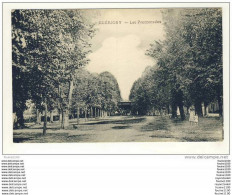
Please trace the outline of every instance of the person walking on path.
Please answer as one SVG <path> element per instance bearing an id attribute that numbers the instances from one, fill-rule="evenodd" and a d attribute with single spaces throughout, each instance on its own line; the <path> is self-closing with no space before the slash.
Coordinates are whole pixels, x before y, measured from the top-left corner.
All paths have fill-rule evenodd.
<path id="1" fill-rule="evenodd" d="M 195 110 L 192 106 L 192 108 L 190 108 L 190 112 L 189 121 L 191 125 L 193 124 L 197 124 L 198 126 L 198 116 L 199 115 L 195 114 Z"/>

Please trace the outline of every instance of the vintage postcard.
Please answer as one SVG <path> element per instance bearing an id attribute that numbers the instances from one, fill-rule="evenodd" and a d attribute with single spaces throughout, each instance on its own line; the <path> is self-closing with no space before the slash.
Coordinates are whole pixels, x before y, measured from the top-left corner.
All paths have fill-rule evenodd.
<path id="1" fill-rule="evenodd" d="M 3 69 L 4 100 L 3 153 L 54 153 L 58 154 L 75 153 L 105 153 L 112 154 L 116 153 L 183 154 L 205 153 L 212 154 L 227 154 L 229 149 L 229 91 L 224 88 L 229 86 L 229 13 L 227 4 L 168 4 L 154 4 L 106 4 L 111 7 L 100 7 L 95 4 L 62 4 L 57 4 L 54 9 L 50 3 L 46 9 L 41 4 L 5 4 L 4 9 L 3 35 L 4 43 L 3 56 L 4 60 Z"/>

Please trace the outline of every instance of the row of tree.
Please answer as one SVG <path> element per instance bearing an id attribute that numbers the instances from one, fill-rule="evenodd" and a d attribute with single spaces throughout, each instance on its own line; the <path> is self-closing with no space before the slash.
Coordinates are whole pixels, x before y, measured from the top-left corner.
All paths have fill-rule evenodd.
<path id="1" fill-rule="evenodd" d="M 68 124 L 68 118 L 71 108 L 79 101 L 88 104 L 97 104 L 106 109 L 115 109 L 115 99 L 120 99 L 120 94 L 116 80 L 108 73 L 103 73 L 99 75 L 92 75 L 85 71 L 79 69 L 88 64 L 89 60 L 87 56 L 91 51 L 90 39 L 94 36 L 95 32 L 94 25 L 85 18 L 84 11 L 76 10 L 14 10 L 12 13 L 12 56 L 13 96 L 13 112 L 16 113 L 17 119 L 15 126 L 17 128 L 24 127 L 24 122 L 23 113 L 26 108 L 26 101 L 30 99 L 40 111 L 44 110 L 45 114 L 44 128 L 43 133 L 46 134 L 47 122 L 47 111 L 57 107 L 62 114 L 62 122 L 61 127 L 64 128 L 64 124 Z M 109 92 L 113 90 L 117 91 L 114 98 L 110 97 Z M 98 88 L 104 88 L 104 94 L 99 94 L 103 92 Z"/>
<path id="2" fill-rule="evenodd" d="M 184 119 L 185 117 L 183 106 L 189 107 L 193 105 L 198 115 L 202 117 L 202 103 L 204 103 L 205 109 L 210 102 L 218 101 L 220 115 L 222 115 L 223 95 L 223 75 L 222 52 L 222 10 L 219 8 L 198 8 L 196 9 L 168 9 L 163 11 L 164 29 L 166 33 L 166 37 L 164 41 L 155 41 L 147 52 L 148 55 L 155 59 L 156 63 L 155 67 L 150 67 L 146 69 L 142 77 L 135 82 L 131 90 L 130 96 L 130 100 L 134 102 L 134 106 L 133 110 L 139 112 L 139 114 L 145 114 L 151 109 L 159 109 L 171 107 L 172 117 L 177 117 L 177 106 L 180 110 L 181 118 Z"/>
<path id="3" fill-rule="evenodd" d="M 55 117 L 57 121 L 57 115 L 60 115 L 59 119 L 65 127 L 64 117 L 77 118 L 78 123 L 80 117 L 88 118 L 89 117 L 98 117 L 108 115 L 113 115 L 119 110 L 117 105 L 120 100 L 121 102 L 121 97 L 119 87 L 116 79 L 111 73 L 107 72 L 102 72 L 101 74 L 93 73 L 88 72 L 85 68 L 81 68 L 77 71 L 77 75 L 74 80 L 73 85 L 72 99 L 72 103 L 69 110 L 69 116 L 62 116 L 62 108 L 57 101 L 52 104 L 48 104 L 48 108 L 47 109 L 50 114 L 49 118 L 53 123 L 53 115 L 55 112 Z M 40 111 L 44 113 L 44 109 L 40 110 L 37 109 L 37 113 L 34 108 L 33 113 L 37 115 L 37 123 L 41 123 L 41 115 Z M 35 108 L 34 102 L 29 101 L 30 103 L 28 107 Z M 68 93 L 68 86 L 64 89 L 64 93 Z"/>
<path id="4" fill-rule="evenodd" d="M 76 108 L 85 107 L 96 107 L 111 114 L 112 114 L 119 110 L 117 105 L 120 100 L 121 102 L 121 97 L 119 87 L 117 81 L 114 76 L 110 73 L 108 72 L 104 72 L 100 74 L 92 73 L 92 74 L 87 71 L 84 69 L 79 69 L 77 73 L 79 75 L 78 76 L 75 80 L 74 84 L 73 95 L 72 110 L 76 110 Z"/>

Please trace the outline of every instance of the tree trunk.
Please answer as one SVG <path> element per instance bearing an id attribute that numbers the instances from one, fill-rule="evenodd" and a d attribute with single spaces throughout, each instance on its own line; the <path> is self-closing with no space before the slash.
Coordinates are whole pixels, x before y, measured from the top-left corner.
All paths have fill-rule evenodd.
<path id="1" fill-rule="evenodd" d="M 86 106 L 84 113 L 85 111 L 85 121 L 87 121 L 87 108 Z"/>
<path id="2" fill-rule="evenodd" d="M 47 134 L 46 133 L 47 127 L 47 101 L 45 97 L 45 104 L 44 102 L 45 109 L 44 113 L 45 112 L 44 116 L 44 120 L 43 131 L 43 135 Z"/>
<path id="3" fill-rule="evenodd" d="M 72 95 L 74 86 L 73 85 L 73 81 L 72 78 L 69 82 L 68 98 L 68 105 L 66 109 L 65 108 L 65 112 L 62 113 L 62 124 L 63 122 L 62 126 L 62 129 L 64 129 L 69 126 L 69 111 L 71 107 L 72 103 Z"/>
<path id="4" fill-rule="evenodd" d="M 177 100 L 179 101 L 178 104 L 179 110 L 180 112 L 181 120 L 184 120 L 185 119 L 185 115 L 183 105 L 182 98 Z"/>
<path id="5" fill-rule="evenodd" d="M 69 126 L 69 114 L 68 110 L 64 111 L 63 109 L 62 112 L 62 116 L 61 129 L 64 129 Z"/>
<path id="6" fill-rule="evenodd" d="M 53 113 L 54 112 L 50 111 L 50 122 L 53 123 Z"/>
<path id="7" fill-rule="evenodd" d="M 70 80 L 69 82 L 69 86 L 68 99 L 69 103 L 68 101 L 68 108 L 70 108 L 71 107 L 72 99 L 73 88 L 74 88 L 73 84 L 73 80 Z"/>
<path id="8" fill-rule="evenodd" d="M 91 105 L 90 108 L 90 118 L 93 118 L 93 109 Z"/>
<path id="9" fill-rule="evenodd" d="M 170 114 L 170 108 L 168 104 L 167 107 L 168 114 Z"/>
<path id="10" fill-rule="evenodd" d="M 79 124 L 79 106 L 77 106 L 77 124 Z"/>
<path id="11" fill-rule="evenodd" d="M 196 102 L 195 105 L 195 111 L 198 116 L 202 116 L 203 115 L 202 112 L 202 107 L 201 102 Z"/>
<path id="12" fill-rule="evenodd" d="M 181 116 L 181 120 L 184 120 L 185 119 L 185 115 L 183 105 L 182 103 L 181 105 L 179 105 L 180 114 Z"/>
<path id="13" fill-rule="evenodd" d="M 14 129 L 17 128 L 17 118 L 16 113 L 13 113 L 13 127 Z"/>
<path id="14" fill-rule="evenodd" d="M 61 109 L 61 129 L 64 129 L 64 111 L 65 110 Z"/>
<path id="15" fill-rule="evenodd" d="M 207 107 L 208 105 L 205 101 L 204 103 L 204 116 L 207 116 L 208 112 L 207 114 Z"/>
<path id="16" fill-rule="evenodd" d="M 97 116 L 97 108 L 95 106 L 94 110 L 95 108 L 95 114 L 94 112 L 95 115 L 95 119 Z"/>
<path id="17" fill-rule="evenodd" d="M 223 116 L 223 106 L 222 99 L 219 95 L 218 97 L 218 101 L 219 109 L 219 115 L 222 116 Z"/>
<path id="18" fill-rule="evenodd" d="M 171 106 L 172 110 L 172 117 L 170 118 L 176 118 L 177 116 L 177 105 L 174 103 L 173 102 Z"/>
<path id="19" fill-rule="evenodd" d="M 63 112 L 59 111 L 59 119 L 60 125 L 62 122 L 62 113 Z"/>
<path id="20" fill-rule="evenodd" d="M 69 125 L 69 110 L 66 110 L 64 113 L 64 129 L 68 127 Z"/>
<path id="21" fill-rule="evenodd" d="M 41 122 L 41 114 L 39 110 L 37 108 L 36 110 L 37 122 L 35 123 L 40 124 Z"/>
<path id="22" fill-rule="evenodd" d="M 187 116 L 189 113 L 189 108 L 191 107 L 187 106 Z"/>
<path id="23" fill-rule="evenodd" d="M 18 110 L 16 111 L 17 121 L 15 125 L 15 128 L 24 128 L 25 127 L 24 122 L 23 110 L 19 109 L 21 110 Z"/>

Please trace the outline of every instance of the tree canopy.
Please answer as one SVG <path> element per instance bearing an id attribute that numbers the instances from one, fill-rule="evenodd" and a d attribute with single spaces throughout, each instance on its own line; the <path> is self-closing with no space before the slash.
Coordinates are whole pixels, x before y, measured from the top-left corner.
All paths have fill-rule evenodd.
<path id="1" fill-rule="evenodd" d="M 147 52 L 148 55 L 155 59 L 156 63 L 155 68 L 151 69 L 146 75 L 141 78 L 142 81 L 136 81 L 131 92 L 131 97 L 136 103 L 141 95 L 147 103 L 156 108 L 158 107 L 162 107 L 168 104 L 172 106 L 172 114 L 174 118 L 176 115 L 176 109 L 178 105 L 181 113 L 181 119 L 185 118 L 183 110 L 184 105 L 187 107 L 194 105 L 199 116 L 202 115 L 201 103 L 204 103 L 206 107 L 211 102 L 217 100 L 219 104 L 220 114 L 222 114 L 222 97 L 223 93 L 222 62 L 222 10 L 219 8 L 200 8 L 192 9 L 167 9 L 163 11 L 164 28 L 166 33 L 164 41 L 155 40 Z M 142 83 L 142 88 L 149 84 L 149 90 L 141 93 L 138 91 L 134 93 L 134 88 L 138 83 Z"/>
<path id="2" fill-rule="evenodd" d="M 83 106 L 84 105 L 86 106 L 99 107 L 105 111 L 114 112 L 118 110 L 117 104 L 121 99 L 121 97 L 119 87 L 117 81 L 114 76 L 110 73 L 108 72 L 104 72 L 100 74 L 90 73 L 84 69 L 79 69 L 77 73 L 78 77 L 76 77 L 74 86 L 73 99 L 75 100 L 74 105 L 78 106 L 78 104 Z"/>
<path id="3" fill-rule="evenodd" d="M 44 105 L 50 105 L 50 107 L 58 102 L 59 102 L 59 106 L 62 111 L 69 109 L 71 101 L 73 81 L 77 70 L 88 63 L 87 55 L 90 51 L 90 46 L 89 41 L 93 36 L 95 31 L 92 24 L 88 23 L 80 10 L 14 10 L 12 13 L 12 44 L 13 78 L 13 91 L 13 96 L 18 98 L 14 98 L 15 109 L 20 110 L 20 114 L 16 113 L 18 118 L 22 117 L 22 113 L 25 109 L 25 99 L 32 99 L 36 104 L 39 109 L 44 108 Z M 23 126 L 23 120 L 17 120 L 21 123 L 16 126 Z M 29 76 L 21 78 L 23 74 L 27 74 Z M 20 87 L 15 85 L 20 81 Z M 18 93 L 23 93 L 24 96 L 18 95 Z M 69 91 L 65 90 L 68 85 Z"/>

